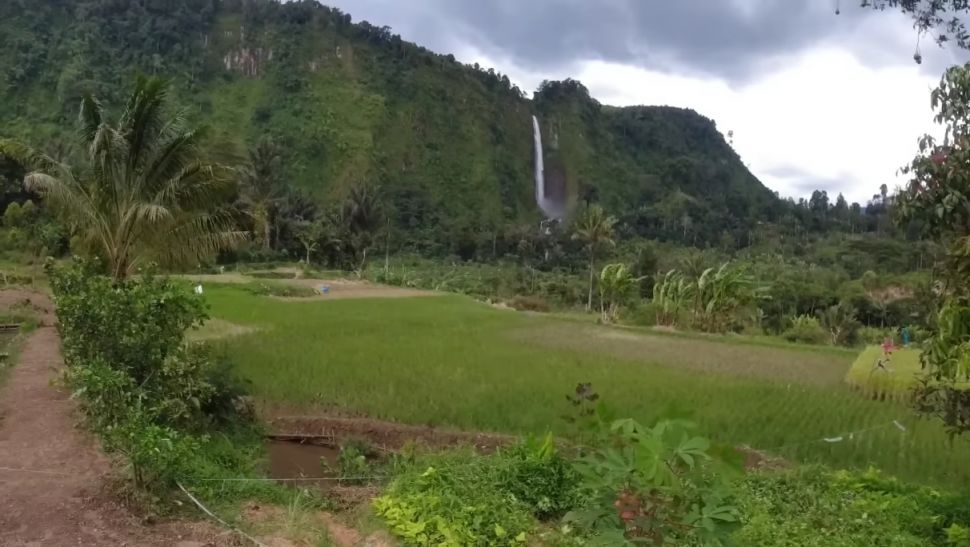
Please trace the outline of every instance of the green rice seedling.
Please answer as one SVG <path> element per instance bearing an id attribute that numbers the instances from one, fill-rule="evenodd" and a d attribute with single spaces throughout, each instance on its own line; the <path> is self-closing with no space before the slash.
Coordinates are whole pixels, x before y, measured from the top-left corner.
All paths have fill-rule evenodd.
<path id="1" fill-rule="evenodd" d="M 920 352 L 914 349 L 898 348 L 887 355 L 882 346 L 867 346 L 854 362 L 846 375 L 845 382 L 870 397 L 903 401 L 910 401 L 912 388 L 917 382 L 922 369 L 920 359 Z"/>
<path id="2" fill-rule="evenodd" d="M 840 348 L 755 343 L 739 337 L 669 335 L 592 325 L 551 315 L 508 313 L 460 296 L 416 298 L 290 302 L 251 295 L 239 287 L 223 286 L 206 291 L 213 317 L 254 329 L 249 333 L 211 343 L 224 345 L 228 358 L 251 384 L 254 396 L 265 403 L 312 408 L 322 403 L 350 412 L 409 423 L 524 434 L 548 431 L 565 435 L 571 428 L 561 418 L 568 410 L 562 394 L 580 382 L 591 382 L 612 404 L 643 424 L 667 417 L 685 417 L 698 424 L 699 433 L 717 442 L 746 445 L 801 462 L 818 462 L 838 467 L 863 468 L 871 464 L 904 479 L 970 487 L 970 443 L 951 443 L 938 422 L 917 419 L 907 404 L 863 398 L 844 381 L 856 353 Z"/>

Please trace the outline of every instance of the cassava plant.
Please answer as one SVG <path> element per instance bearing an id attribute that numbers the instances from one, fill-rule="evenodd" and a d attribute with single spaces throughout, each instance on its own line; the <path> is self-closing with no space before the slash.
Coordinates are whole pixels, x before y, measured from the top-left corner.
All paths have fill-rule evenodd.
<path id="1" fill-rule="evenodd" d="M 707 439 L 690 434 L 692 424 L 678 420 L 663 420 L 648 428 L 631 419 L 614 419 L 589 384 L 578 384 L 576 394 L 566 397 L 580 413 L 575 421 L 584 431 L 584 447 L 574 466 L 581 478 L 580 487 L 586 501 L 564 517 L 566 522 L 577 527 L 580 533 L 586 535 L 586 545 L 687 544 L 712 546 L 724 544 L 738 523 L 738 511 L 732 503 L 733 494 L 721 471 L 727 468 L 710 455 L 711 444 Z"/>

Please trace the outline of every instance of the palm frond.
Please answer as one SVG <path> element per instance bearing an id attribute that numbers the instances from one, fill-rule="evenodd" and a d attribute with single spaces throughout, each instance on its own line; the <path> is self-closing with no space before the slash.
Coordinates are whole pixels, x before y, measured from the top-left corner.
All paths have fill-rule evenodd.
<path id="1" fill-rule="evenodd" d="M 22 143 L 8 139 L 0 139 L 0 155 L 4 156 L 11 159 L 23 167 L 28 170 L 44 171 L 48 172 L 58 168 L 60 164 L 55 160 L 49 156 L 38 151 Z"/>
<path id="2" fill-rule="evenodd" d="M 103 111 L 101 103 L 90 93 L 86 93 L 82 98 L 79 114 L 79 136 L 83 144 L 90 145 L 95 139 L 95 135 L 103 125 Z"/>
<path id="3" fill-rule="evenodd" d="M 142 163 L 145 157 L 149 156 L 150 148 L 161 129 L 165 124 L 165 111 L 164 107 L 168 94 L 168 86 L 164 79 L 154 77 L 139 77 L 136 82 L 135 89 L 130 98 L 119 124 L 128 146 L 127 166 L 130 171 L 135 171 Z"/>

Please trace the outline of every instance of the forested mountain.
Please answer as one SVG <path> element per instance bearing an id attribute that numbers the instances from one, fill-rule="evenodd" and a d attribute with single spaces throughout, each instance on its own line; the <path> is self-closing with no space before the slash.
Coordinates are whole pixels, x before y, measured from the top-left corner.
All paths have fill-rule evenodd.
<path id="1" fill-rule="evenodd" d="M 136 73 L 170 76 L 188 116 L 208 126 L 209 148 L 218 159 L 241 162 L 257 140 L 268 135 L 283 147 L 285 180 L 325 202 L 360 180 L 379 184 L 392 214 L 391 223 L 419 248 L 448 252 L 494 240 L 510 226 L 530 224 L 540 218 L 534 199 L 532 114 L 539 117 L 544 138 L 547 182 L 567 189 L 572 202 L 596 200 L 644 235 L 689 234 L 694 242 L 714 242 L 727 230 L 744 231 L 757 220 L 782 217 L 786 207 L 747 170 L 710 120 L 690 110 L 665 107 L 612 108 L 596 102 L 578 81 L 546 82 L 530 99 L 504 75 L 431 52 L 367 22 L 353 23 L 350 15 L 307 0 L 282 3 L 271 0 L 6 0 L 0 4 L 0 94 L 0 134 L 25 139 L 46 149 L 68 153 L 64 135 L 75 115 L 80 94 L 92 90 L 108 104 L 118 104 Z"/>

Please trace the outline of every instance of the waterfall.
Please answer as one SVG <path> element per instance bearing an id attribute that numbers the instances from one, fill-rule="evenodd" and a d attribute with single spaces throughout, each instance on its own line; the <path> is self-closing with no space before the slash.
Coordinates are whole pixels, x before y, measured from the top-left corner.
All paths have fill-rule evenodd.
<path id="1" fill-rule="evenodd" d="M 543 153 L 542 139 L 540 125 L 537 118 L 534 114 L 532 117 L 534 134 L 535 160 L 535 183 L 536 201 L 537 205 L 547 218 L 554 218 L 558 216 L 554 208 L 545 195 L 545 183 Z"/>

